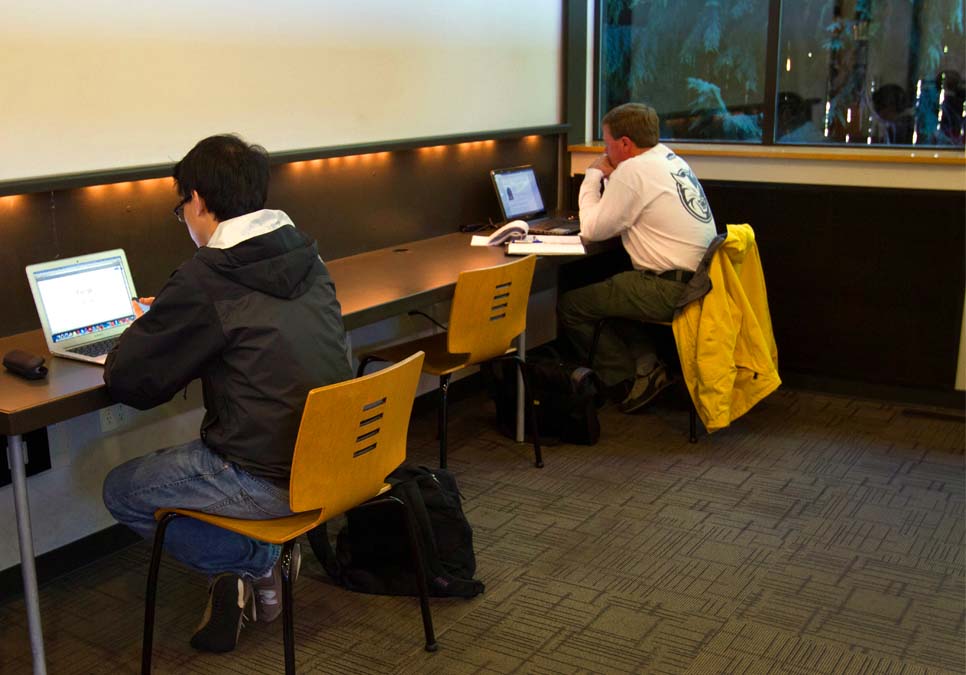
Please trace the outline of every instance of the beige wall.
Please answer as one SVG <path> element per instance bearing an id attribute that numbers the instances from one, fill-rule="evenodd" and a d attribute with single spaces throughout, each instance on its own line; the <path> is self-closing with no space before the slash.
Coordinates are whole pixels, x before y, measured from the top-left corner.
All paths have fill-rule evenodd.
<path id="1" fill-rule="evenodd" d="M 271 152 L 556 124 L 560 122 L 562 4 L 558 1 L 462 0 L 458 2 L 359 0 L 347 3 L 294 0 L 241 4 L 220 0 L 169 0 L 165 2 L 138 2 L 51 0 L 3 2 L 0 29 L 0 76 L 5 100 L 0 109 L 0 181 L 174 162 L 203 136 L 234 131 L 265 146 Z"/>

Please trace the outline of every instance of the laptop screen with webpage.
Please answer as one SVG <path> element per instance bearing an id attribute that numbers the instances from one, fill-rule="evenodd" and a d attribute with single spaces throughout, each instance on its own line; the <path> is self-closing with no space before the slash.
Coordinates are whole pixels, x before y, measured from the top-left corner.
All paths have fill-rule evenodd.
<path id="1" fill-rule="evenodd" d="M 516 219 L 529 220 L 533 218 L 546 216 L 546 210 L 542 199 L 533 168 L 529 165 L 491 171 L 491 177 L 505 221 Z"/>
<path id="2" fill-rule="evenodd" d="M 130 299 L 136 294 L 123 250 L 117 250 L 35 265 L 27 267 L 27 273 L 37 308 L 49 346 L 64 346 L 101 339 L 121 333 L 135 318 Z"/>

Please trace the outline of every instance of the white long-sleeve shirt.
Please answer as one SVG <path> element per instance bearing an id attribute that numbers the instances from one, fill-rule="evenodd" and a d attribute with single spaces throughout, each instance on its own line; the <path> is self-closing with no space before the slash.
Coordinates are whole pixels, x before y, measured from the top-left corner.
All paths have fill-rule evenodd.
<path id="1" fill-rule="evenodd" d="M 619 235 L 635 268 L 660 273 L 671 270 L 695 270 L 716 231 L 714 219 L 702 188 L 687 163 L 666 146 L 660 143 L 640 154 L 621 162 L 607 181 L 604 195 L 599 194 L 603 172 L 595 168 L 587 169 L 579 194 L 581 237 L 596 242 Z"/>

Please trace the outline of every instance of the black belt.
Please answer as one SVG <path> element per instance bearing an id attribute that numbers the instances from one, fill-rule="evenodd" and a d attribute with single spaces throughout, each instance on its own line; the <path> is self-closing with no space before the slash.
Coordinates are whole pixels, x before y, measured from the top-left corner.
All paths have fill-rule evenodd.
<path id="1" fill-rule="evenodd" d="M 694 272 L 681 270 L 670 270 L 659 274 L 653 272 L 647 271 L 647 273 L 654 274 L 662 279 L 676 281 L 686 283 L 690 281 L 694 275 Z"/>

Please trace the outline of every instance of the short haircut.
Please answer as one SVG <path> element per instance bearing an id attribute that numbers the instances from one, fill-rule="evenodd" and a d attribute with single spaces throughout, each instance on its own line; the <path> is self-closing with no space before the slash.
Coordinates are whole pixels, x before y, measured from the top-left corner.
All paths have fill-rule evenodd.
<path id="1" fill-rule="evenodd" d="M 649 148 L 658 144 L 659 140 L 660 123 L 657 112 L 650 106 L 640 103 L 625 103 L 614 108 L 606 113 L 602 120 L 602 124 L 607 126 L 612 137 L 616 139 L 626 136 L 640 148 Z"/>
<path id="2" fill-rule="evenodd" d="M 261 146 L 248 144 L 237 135 L 226 134 L 211 136 L 200 141 L 174 166 L 173 175 L 179 195 L 187 200 L 195 190 L 204 199 L 206 207 L 220 222 L 262 209 L 267 201 L 269 178 L 269 160 L 267 151 Z"/>

